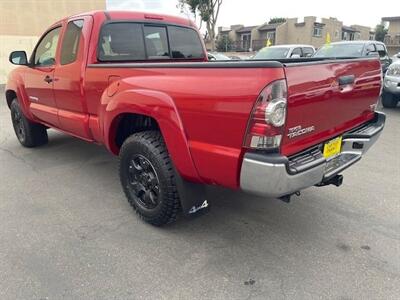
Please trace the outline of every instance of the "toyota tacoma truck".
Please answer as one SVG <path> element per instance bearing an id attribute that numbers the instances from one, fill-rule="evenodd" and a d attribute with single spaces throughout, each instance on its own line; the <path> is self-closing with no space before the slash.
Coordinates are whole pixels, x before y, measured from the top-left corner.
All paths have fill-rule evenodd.
<path id="1" fill-rule="evenodd" d="M 14 129 L 19 142 L 26 147 L 42 146 L 48 142 L 47 129 L 53 128 L 86 141 L 102 144 L 114 155 L 119 155 L 119 175 L 123 190 L 128 200 L 140 217 L 151 224 L 160 226 L 175 220 L 181 210 L 186 216 L 208 211 L 209 201 L 206 197 L 205 185 L 216 185 L 240 190 L 264 197 L 278 198 L 288 202 L 291 196 L 310 186 L 341 185 L 342 171 L 357 162 L 377 140 L 384 126 L 385 115 L 375 111 L 382 87 L 382 73 L 379 59 L 373 57 L 342 59 L 323 58 L 213 62 L 208 62 L 205 48 L 200 35 L 193 22 L 183 18 L 137 12 L 95 11 L 66 18 L 52 25 L 39 40 L 29 60 L 23 50 L 10 53 L 10 62 L 20 66 L 11 72 L 5 91 Z"/>

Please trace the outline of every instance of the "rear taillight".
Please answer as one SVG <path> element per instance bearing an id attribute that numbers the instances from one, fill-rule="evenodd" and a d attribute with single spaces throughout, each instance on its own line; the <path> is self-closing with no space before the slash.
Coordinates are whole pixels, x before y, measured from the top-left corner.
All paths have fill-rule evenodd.
<path id="1" fill-rule="evenodd" d="M 257 99 L 251 114 L 244 142 L 244 147 L 253 149 L 270 150 L 279 148 L 281 142 L 286 120 L 287 100 L 287 87 L 286 80 L 282 79 L 274 82 L 264 88 Z"/>

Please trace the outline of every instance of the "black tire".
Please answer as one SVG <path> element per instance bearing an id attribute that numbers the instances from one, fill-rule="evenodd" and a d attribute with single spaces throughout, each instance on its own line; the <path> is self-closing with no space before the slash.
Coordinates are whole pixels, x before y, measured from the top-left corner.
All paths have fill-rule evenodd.
<path id="1" fill-rule="evenodd" d="M 11 114 L 11 118 L 13 125 L 15 133 L 20 143 L 25 147 L 35 147 L 43 145 L 48 143 L 48 137 L 46 127 L 40 124 L 32 122 L 25 117 L 16 98 L 14 99 L 10 106 Z"/>
<path id="2" fill-rule="evenodd" d="M 145 221 L 156 226 L 161 226 L 175 221 L 180 210 L 180 202 L 172 163 L 165 144 L 160 132 L 156 131 L 144 131 L 132 135 L 126 139 L 121 148 L 120 155 L 119 172 L 121 184 L 125 194 L 129 202 L 139 216 Z"/>
<path id="3" fill-rule="evenodd" d="M 390 93 L 384 92 L 382 95 L 382 103 L 383 107 L 388 108 L 395 108 L 397 106 L 398 100 L 399 99 L 396 99 L 395 95 L 394 95 Z"/>

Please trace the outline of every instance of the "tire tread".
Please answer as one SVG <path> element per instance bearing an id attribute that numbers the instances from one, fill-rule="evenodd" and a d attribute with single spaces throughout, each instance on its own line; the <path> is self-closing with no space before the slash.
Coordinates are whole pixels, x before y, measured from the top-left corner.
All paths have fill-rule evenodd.
<path id="1" fill-rule="evenodd" d="M 120 149 L 120 159 L 119 170 L 120 178 L 123 171 L 122 161 L 123 161 L 122 157 L 126 154 L 130 145 L 137 143 L 142 144 L 153 153 L 162 169 L 162 171 L 166 176 L 166 183 L 167 191 L 163 191 L 163 198 L 162 207 L 159 214 L 153 217 L 149 217 L 145 215 L 139 210 L 134 201 L 130 196 L 128 189 L 123 186 L 123 189 L 128 201 L 140 218 L 149 223 L 156 226 L 166 225 L 175 221 L 181 209 L 180 201 L 177 188 L 176 181 L 171 159 L 170 159 L 163 137 L 159 131 L 143 131 L 134 134 L 127 138 Z"/>

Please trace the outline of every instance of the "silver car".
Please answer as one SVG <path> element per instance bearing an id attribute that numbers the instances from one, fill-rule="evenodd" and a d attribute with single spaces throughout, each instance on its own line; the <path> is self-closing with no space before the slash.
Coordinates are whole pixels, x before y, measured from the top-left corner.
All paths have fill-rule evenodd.
<path id="1" fill-rule="evenodd" d="M 400 61 L 400 52 L 398 53 L 393 56 L 392 55 L 392 60 L 393 62 Z"/>
<path id="2" fill-rule="evenodd" d="M 382 97 L 382 102 L 383 106 L 388 108 L 392 108 L 396 107 L 398 102 L 400 99 L 400 59 L 389 66 L 384 79 L 384 87 Z"/>
<path id="3" fill-rule="evenodd" d="M 259 60 L 271 60 L 276 59 L 297 58 L 305 58 L 313 56 L 315 52 L 315 48 L 311 45 L 299 45 L 281 45 L 266 47 L 261 49 L 252 59 Z"/>

